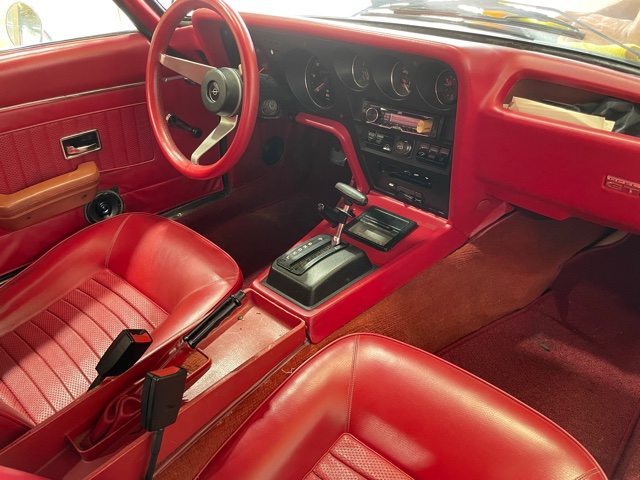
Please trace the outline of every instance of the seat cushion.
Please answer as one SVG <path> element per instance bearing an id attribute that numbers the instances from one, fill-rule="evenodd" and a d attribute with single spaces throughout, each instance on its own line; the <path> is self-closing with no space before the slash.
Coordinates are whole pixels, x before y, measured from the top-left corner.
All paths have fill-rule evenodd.
<path id="1" fill-rule="evenodd" d="M 95 366 L 114 338 L 125 328 L 143 328 L 151 333 L 154 342 L 148 354 L 177 338 L 198 322 L 218 303 L 240 287 L 242 279 L 237 265 L 227 254 L 210 242 L 182 225 L 157 216 L 142 214 L 125 214 L 91 226 L 62 242 L 0 289 L 0 401 L 5 402 L 0 411 L 0 446 L 13 440 L 31 426 L 41 422 L 68 405 L 85 392 L 96 375 Z"/>
<path id="2" fill-rule="evenodd" d="M 566 432 L 545 417 L 503 392 L 463 370 L 421 350 L 384 337 L 369 334 L 345 337 L 335 342 L 313 357 L 283 384 L 243 425 L 216 454 L 200 475 L 200 479 L 277 479 L 422 478 L 530 479 L 551 478 L 574 479 L 603 479 L 605 475 L 590 454 Z"/>

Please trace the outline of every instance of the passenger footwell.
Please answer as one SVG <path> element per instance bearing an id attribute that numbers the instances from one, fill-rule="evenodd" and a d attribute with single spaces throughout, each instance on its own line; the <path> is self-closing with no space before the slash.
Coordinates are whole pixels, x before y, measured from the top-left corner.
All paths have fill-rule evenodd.
<path id="1" fill-rule="evenodd" d="M 640 237 L 631 237 L 620 244 L 586 252 L 565 266 L 549 292 L 531 305 L 472 334 L 440 352 L 441 356 L 508 392 L 553 420 L 568 431 L 591 452 L 612 479 L 640 478 L 640 431 L 637 424 L 640 412 L 640 297 L 638 288 L 640 277 Z"/>

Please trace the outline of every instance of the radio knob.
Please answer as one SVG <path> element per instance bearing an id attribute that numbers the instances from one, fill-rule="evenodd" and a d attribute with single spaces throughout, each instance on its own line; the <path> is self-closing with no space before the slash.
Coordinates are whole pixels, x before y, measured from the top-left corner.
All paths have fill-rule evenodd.
<path id="1" fill-rule="evenodd" d="M 366 121 L 372 123 L 376 121 L 379 117 L 379 113 L 377 109 L 373 107 L 369 107 L 365 112 L 365 117 Z"/>

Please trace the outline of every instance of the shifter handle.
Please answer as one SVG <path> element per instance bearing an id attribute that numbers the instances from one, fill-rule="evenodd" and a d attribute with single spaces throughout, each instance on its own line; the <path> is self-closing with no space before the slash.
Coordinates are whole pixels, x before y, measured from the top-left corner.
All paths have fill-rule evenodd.
<path id="1" fill-rule="evenodd" d="M 361 206 L 366 206 L 368 202 L 367 196 L 359 191 L 355 188 L 342 182 L 338 182 L 335 187 L 343 196 L 345 200 L 345 204 L 350 205 L 354 203 Z"/>

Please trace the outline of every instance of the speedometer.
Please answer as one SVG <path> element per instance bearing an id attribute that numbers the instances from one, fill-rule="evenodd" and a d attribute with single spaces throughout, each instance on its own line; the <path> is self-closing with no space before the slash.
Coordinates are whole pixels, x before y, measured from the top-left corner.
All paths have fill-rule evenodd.
<path id="1" fill-rule="evenodd" d="M 444 105 L 452 105 L 456 103 L 458 95 L 458 83 L 457 78 L 453 71 L 447 69 L 440 74 L 436 80 L 435 87 L 435 93 L 438 101 Z"/>
<path id="2" fill-rule="evenodd" d="M 335 102 L 335 97 L 330 75 L 328 69 L 314 56 L 307 63 L 305 71 L 305 83 L 307 91 L 312 101 L 318 106 L 322 108 L 329 108 L 333 106 Z"/>
<path id="3" fill-rule="evenodd" d="M 411 93 L 413 86 L 411 75 L 409 68 L 401 62 L 397 62 L 394 66 L 391 72 L 391 85 L 395 94 L 400 97 L 407 97 Z"/>

